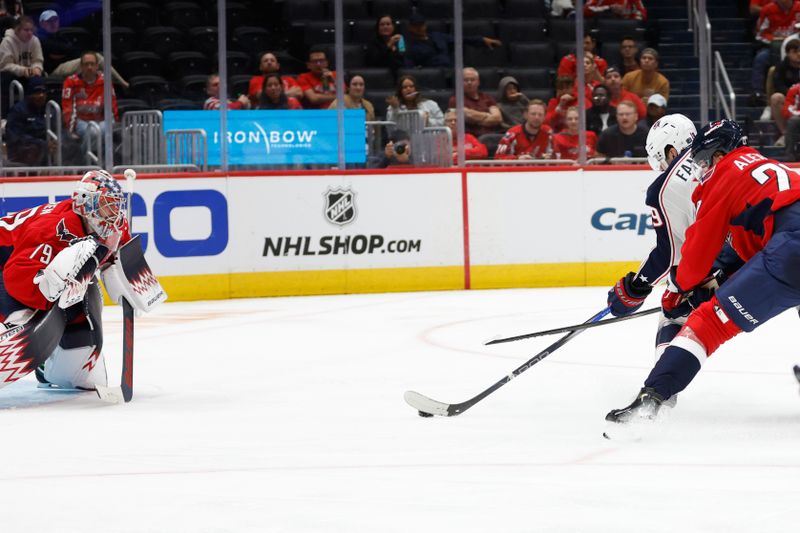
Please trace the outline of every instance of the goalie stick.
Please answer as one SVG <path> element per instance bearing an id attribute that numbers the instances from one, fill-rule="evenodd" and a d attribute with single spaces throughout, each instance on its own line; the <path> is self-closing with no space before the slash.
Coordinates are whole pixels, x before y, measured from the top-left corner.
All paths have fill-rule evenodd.
<path id="1" fill-rule="evenodd" d="M 623 316 L 601 321 L 597 321 L 559 328 L 520 335 L 504 338 L 499 338 L 489 341 L 484 345 L 491 345 L 516 341 L 525 339 L 586 329 L 602 326 L 644 316 L 661 311 L 661 307 L 657 307 Z M 611 311 L 609 308 L 606 313 Z"/>
<path id="2" fill-rule="evenodd" d="M 120 301 L 123 311 L 123 350 L 121 378 L 120 387 L 105 387 L 98 385 L 96 391 L 101 400 L 111 403 L 130 402 L 133 396 L 133 365 L 134 331 L 134 309 L 127 299 L 122 297 Z M 126 169 L 124 175 L 127 184 L 128 194 L 127 216 L 130 231 L 132 232 L 132 213 L 133 191 L 136 174 L 133 169 Z"/>
<path id="3" fill-rule="evenodd" d="M 414 391 L 406 391 L 404 395 L 405 401 L 419 412 L 419 416 L 430 417 L 434 415 L 447 417 L 459 415 L 539 362 L 582 332 L 585 328 L 572 331 L 537 354 L 507 375 L 488 388 L 469 400 L 455 404 L 449 404 L 437 401 Z M 610 310 L 606 308 L 588 320 L 585 324 L 597 322 L 607 315 Z"/>

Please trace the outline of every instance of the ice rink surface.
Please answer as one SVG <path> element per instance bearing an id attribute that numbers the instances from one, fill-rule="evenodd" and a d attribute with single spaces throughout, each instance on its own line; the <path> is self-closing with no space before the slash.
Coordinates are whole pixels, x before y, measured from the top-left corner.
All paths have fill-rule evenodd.
<path id="1" fill-rule="evenodd" d="M 459 417 L 421 419 L 402 399 L 409 388 L 445 402 L 461 402 L 475 395 L 558 338 L 550 337 L 488 347 L 483 342 L 499 334 L 516 334 L 583 322 L 604 307 L 605 288 L 562 289 L 442 292 L 260 299 L 166 304 L 136 324 L 135 399 L 128 405 L 106 405 L 89 393 L 75 395 L 36 390 L 32 377 L 0 391 L 3 461 L 0 477 L 2 533 L 31 532 L 578 532 L 791 532 L 800 530 L 800 396 L 791 369 L 799 361 L 800 320 L 795 312 L 785 313 L 752 334 L 739 336 L 719 350 L 656 428 L 636 443 L 603 440 L 605 412 L 630 403 L 653 363 L 652 341 L 657 321 L 655 315 L 587 331 Z M 121 312 L 111 307 L 105 313 L 106 349 L 112 380 L 119 377 Z M 658 293 L 645 306 L 658 305 Z"/>

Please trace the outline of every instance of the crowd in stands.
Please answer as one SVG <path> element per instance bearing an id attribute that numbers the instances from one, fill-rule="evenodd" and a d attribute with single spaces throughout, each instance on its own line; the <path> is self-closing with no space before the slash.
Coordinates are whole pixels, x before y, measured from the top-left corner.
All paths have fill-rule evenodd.
<path id="1" fill-rule="evenodd" d="M 648 13 L 641 0 L 587 0 L 583 3 L 587 26 L 582 59 L 570 50 L 569 25 L 555 26 L 574 14 L 574 1 L 551 0 L 549 10 L 524 19 L 523 35 L 497 31 L 489 21 L 466 21 L 464 35 L 463 108 L 467 136 L 465 146 L 468 159 L 577 159 L 578 100 L 583 97 L 586 109 L 587 146 L 589 157 L 643 157 L 646 129 L 665 112 L 670 93 L 669 80 L 660 72 L 657 48 L 642 46 L 642 34 L 617 36 L 600 44 L 592 21 L 609 18 L 633 21 L 632 29 L 642 29 Z M 395 121 L 402 111 L 419 110 L 425 127 L 454 127 L 453 114 L 457 100 L 453 91 L 454 39 L 445 14 L 436 19 L 418 9 L 424 4 L 418 0 L 413 8 L 398 14 L 373 13 L 372 36 L 355 42 L 355 22 L 348 21 L 353 31 L 343 73 L 334 68 L 331 43 L 308 41 L 310 23 L 299 27 L 303 48 L 292 48 L 293 34 L 280 41 L 264 41 L 270 48 L 234 50 L 249 56 L 255 66 L 247 76 L 237 71 L 229 82 L 227 109 L 336 109 L 336 75 L 344 76 L 344 108 L 364 110 L 368 121 L 381 120 Z M 86 150 L 88 124 L 94 122 L 102 132 L 110 123 L 103 110 L 103 57 L 94 50 L 100 46 L 99 34 L 89 35 L 91 47 L 80 46 L 60 24 L 62 17 L 54 8 L 23 15 L 22 2 L 11 2 L 16 10 L 0 46 L 0 90 L 5 95 L 12 80 L 22 81 L 27 96 L 12 109 L 0 108 L 0 114 L 8 120 L 5 139 L 9 146 L 35 136 L 37 150 L 9 149 L 8 158 L 13 163 L 43 162 L 52 144 L 45 142 L 41 91 L 61 105 L 65 140 L 77 146 L 72 162 L 79 165 Z M 112 73 L 113 121 L 118 122 L 131 100 L 144 101 L 146 107 L 164 109 L 220 109 L 219 78 L 209 62 L 166 84 L 163 94 L 151 88 L 140 92 L 140 72 L 132 65 L 144 52 L 115 52 Z M 409 150 L 397 155 L 396 146 L 406 140 L 397 136 L 386 143 L 385 164 L 404 164 Z M 34 114 L 36 127 L 23 136 L 15 122 Z M 787 48 L 787 57 L 795 76 L 800 65 L 796 46 Z M 189 91 L 187 84 L 202 75 L 202 93 Z M 63 80 L 59 97 L 50 90 L 54 80 Z M 577 68 L 583 68 L 585 87 L 577 86 Z M 518 45 L 541 42 L 545 46 L 528 50 Z M 495 9 L 511 8 L 514 0 L 503 0 Z M 776 0 L 778 4 L 800 5 L 800 1 Z M 543 63 L 536 54 L 553 57 Z M 769 14 L 770 5 L 761 12 L 762 19 Z M 175 96 L 182 96 L 182 103 L 175 105 Z M 779 34 L 762 32 L 763 38 Z M 174 48 L 164 52 L 172 58 Z M 383 69 L 383 79 L 374 75 Z M 507 23 L 503 31 L 516 27 Z M 161 106 L 168 99 L 172 107 Z M 299 2 L 291 11 L 302 9 Z"/>

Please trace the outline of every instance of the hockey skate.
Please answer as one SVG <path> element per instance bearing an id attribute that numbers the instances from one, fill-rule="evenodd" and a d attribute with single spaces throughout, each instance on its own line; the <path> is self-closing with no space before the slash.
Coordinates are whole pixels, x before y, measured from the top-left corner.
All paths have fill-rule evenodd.
<path id="1" fill-rule="evenodd" d="M 665 402 L 663 398 L 652 389 L 644 387 L 639 393 L 633 402 L 627 407 L 613 410 L 606 415 L 605 420 L 612 423 L 603 435 L 607 439 L 616 439 L 620 437 L 638 440 L 642 436 L 640 431 L 644 425 L 648 425 L 655 420 L 660 409 Z"/>

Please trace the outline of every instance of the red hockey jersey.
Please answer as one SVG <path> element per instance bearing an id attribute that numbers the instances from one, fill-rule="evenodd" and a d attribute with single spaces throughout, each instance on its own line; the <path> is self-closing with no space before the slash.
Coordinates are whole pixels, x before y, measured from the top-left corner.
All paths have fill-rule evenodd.
<path id="1" fill-rule="evenodd" d="M 772 236 L 774 224 L 773 215 L 775 211 L 800 200 L 800 175 L 779 162 L 767 158 L 751 147 L 744 146 L 730 152 L 705 175 L 703 183 L 696 188 L 693 194 L 693 201 L 698 205 L 697 220 L 686 230 L 686 238 L 681 250 L 682 257 L 677 269 L 676 282 L 683 291 L 696 287 L 706 276 L 729 234 L 733 248 L 742 259 L 747 261 L 762 249 Z"/>
<path id="2" fill-rule="evenodd" d="M 537 135 L 531 136 L 524 128 L 524 123 L 510 128 L 499 142 L 495 155 L 495 159 L 515 159 L 524 154 L 530 155 L 533 159 L 541 159 L 549 152 L 548 148 L 551 144 L 552 130 L 546 123 L 542 125 Z"/>
<path id="3" fill-rule="evenodd" d="M 26 306 L 36 309 L 49 309 L 53 304 L 44 298 L 37 285 L 33 283 L 34 276 L 48 265 L 59 252 L 67 247 L 73 239 L 87 236 L 81 219 L 72 209 L 72 200 L 68 199 L 55 204 L 46 204 L 23 210 L 0 218 L 0 262 L 5 288 L 9 295 Z M 119 246 L 131 239 L 126 225 L 121 234 L 115 234 L 103 243 L 111 248 L 109 255 Z"/>
<path id="4" fill-rule="evenodd" d="M 70 131 L 74 131 L 76 119 L 87 121 L 104 121 L 104 105 L 103 101 L 104 85 L 104 79 L 102 73 L 98 73 L 95 82 L 90 84 L 83 80 L 79 74 L 72 75 L 64 81 L 62 92 L 62 110 L 64 124 Z M 112 108 L 115 119 L 118 119 L 117 100 L 112 86 Z"/>

